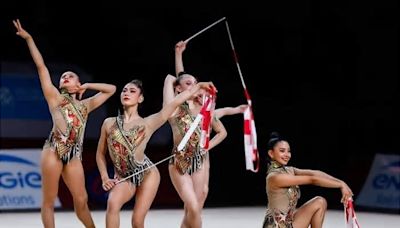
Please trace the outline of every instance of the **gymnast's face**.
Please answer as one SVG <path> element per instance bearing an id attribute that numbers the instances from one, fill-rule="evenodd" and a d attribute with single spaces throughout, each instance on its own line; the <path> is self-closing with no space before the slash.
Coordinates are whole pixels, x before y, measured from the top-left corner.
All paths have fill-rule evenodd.
<path id="1" fill-rule="evenodd" d="M 269 150 L 268 153 L 272 160 L 276 161 L 277 162 L 282 165 L 287 165 L 291 157 L 291 152 L 289 143 L 286 141 L 282 140 L 278 142 L 277 142 L 273 148 L 274 149 Z"/>
<path id="2" fill-rule="evenodd" d="M 59 87 L 61 89 L 67 89 L 68 92 L 72 93 L 77 92 L 78 89 L 81 84 L 79 79 L 78 75 L 71 71 L 67 71 L 63 73 L 60 78 Z"/>
<path id="3" fill-rule="evenodd" d="M 186 74 L 184 75 L 182 75 L 178 85 L 177 84 L 176 89 L 179 93 L 180 92 L 190 89 L 195 85 L 197 84 L 197 80 L 192 75 Z"/>
<path id="4" fill-rule="evenodd" d="M 122 106 L 132 106 L 137 105 L 143 102 L 144 100 L 144 98 L 141 90 L 137 85 L 132 83 L 127 83 L 129 84 L 126 84 L 122 91 L 120 97 Z"/>

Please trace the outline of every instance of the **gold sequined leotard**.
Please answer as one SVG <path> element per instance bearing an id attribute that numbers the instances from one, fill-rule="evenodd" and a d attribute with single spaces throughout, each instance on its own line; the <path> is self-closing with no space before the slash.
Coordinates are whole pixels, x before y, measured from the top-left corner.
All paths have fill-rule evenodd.
<path id="1" fill-rule="evenodd" d="M 133 174 L 138 173 L 131 178 L 130 179 L 135 186 L 139 186 L 143 182 L 145 174 L 150 170 L 142 171 L 153 165 L 149 158 L 145 154 L 143 161 L 138 161 L 135 157 L 135 149 L 141 144 L 145 137 L 145 128 L 143 125 L 139 126 L 136 126 L 129 130 L 125 131 L 122 126 L 123 121 L 121 116 L 117 116 L 115 121 L 110 130 L 109 135 L 107 139 L 108 148 L 111 159 L 114 165 L 116 171 L 119 178 L 124 178 Z"/>
<path id="2" fill-rule="evenodd" d="M 65 164 L 67 164 L 74 157 L 82 159 L 82 149 L 85 128 L 87 120 L 88 114 L 87 107 L 83 103 L 79 102 L 74 103 L 71 95 L 63 91 L 62 90 L 61 95 L 63 99 L 60 105 L 57 109 L 61 114 L 66 123 L 66 128 L 65 133 L 56 127 L 53 128 L 49 136 L 44 145 L 44 149 L 50 147 L 54 148 L 60 160 Z"/>
<path id="3" fill-rule="evenodd" d="M 187 174 L 191 175 L 202 167 L 203 162 L 207 155 L 206 151 L 201 150 L 200 144 L 200 140 L 201 132 L 200 125 L 195 130 L 186 144 L 182 151 L 177 151 L 175 144 L 172 153 L 176 155 L 170 159 L 169 163 L 174 164 L 177 170 L 182 174 L 189 173 Z M 174 134 L 178 134 L 181 140 L 190 127 L 190 124 L 196 119 L 190 113 L 189 107 L 186 102 L 178 107 L 178 111 L 176 115 L 169 120 L 170 124 L 172 128 Z"/>
<path id="4" fill-rule="evenodd" d="M 263 225 L 263 228 L 292 228 L 293 218 L 297 203 L 300 196 L 300 190 L 299 186 L 291 186 L 286 188 L 272 189 L 268 188 L 268 183 L 267 186 L 268 205 Z M 293 167 L 282 166 L 277 163 L 272 161 L 268 169 L 267 174 L 267 179 L 270 174 L 275 173 L 283 173 L 287 174 L 294 175 L 294 171 Z"/>

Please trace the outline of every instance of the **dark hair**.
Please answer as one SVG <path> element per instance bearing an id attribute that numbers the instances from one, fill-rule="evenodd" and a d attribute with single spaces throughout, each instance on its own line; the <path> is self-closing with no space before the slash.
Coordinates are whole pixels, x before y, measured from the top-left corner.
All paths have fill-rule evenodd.
<path id="1" fill-rule="evenodd" d="M 178 73 L 178 77 L 185 74 L 189 74 L 184 71 L 182 71 Z"/>
<path id="2" fill-rule="evenodd" d="M 126 84 L 133 84 L 140 89 L 140 94 L 144 95 L 143 81 L 142 83 L 142 81 L 138 79 L 135 79 Z M 121 111 L 122 111 L 123 114 L 123 107 L 120 106 L 120 108 L 118 108 L 118 116 Z M 141 109 L 141 105 L 139 103 L 138 107 L 139 111 Z"/>
<path id="3" fill-rule="evenodd" d="M 270 138 L 268 142 L 267 148 L 268 150 L 272 150 L 277 143 L 282 141 L 286 141 L 285 139 L 280 136 L 278 132 L 273 132 L 270 134 Z"/>
<path id="4" fill-rule="evenodd" d="M 180 83 L 183 77 L 186 76 L 191 76 L 195 78 L 196 80 L 198 79 L 194 76 L 184 71 L 180 71 L 182 72 L 179 72 L 175 81 L 173 85 L 175 87 L 179 85 L 180 85 Z"/>
<path id="5" fill-rule="evenodd" d="M 137 86 L 140 90 L 140 94 L 144 94 L 144 90 L 142 81 L 138 79 L 135 79 L 131 81 L 130 80 L 129 84 L 133 84 Z"/>

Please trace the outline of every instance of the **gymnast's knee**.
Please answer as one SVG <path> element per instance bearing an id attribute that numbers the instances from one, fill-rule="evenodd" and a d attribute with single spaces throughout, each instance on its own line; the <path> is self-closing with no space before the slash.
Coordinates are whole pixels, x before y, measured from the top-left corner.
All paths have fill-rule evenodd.
<path id="1" fill-rule="evenodd" d="M 313 198 L 313 204 L 314 204 L 316 208 L 321 209 L 325 211 L 327 208 L 327 202 L 325 198 L 321 196 L 317 196 Z"/>

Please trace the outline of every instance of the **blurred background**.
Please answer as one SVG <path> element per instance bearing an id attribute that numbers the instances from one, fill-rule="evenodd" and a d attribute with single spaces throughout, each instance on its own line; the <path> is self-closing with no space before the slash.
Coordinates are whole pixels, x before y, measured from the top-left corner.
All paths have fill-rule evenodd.
<path id="1" fill-rule="evenodd" d="M 12 20 L 19 18 L 24 28 L 33 36 L 51 73 L 56 87 L 62 71 L 71 70 L 79 74 L 83 82 L 102 82 L 115 84 L 119 89 L 114 96 L 89 116 L 84 145 L 83 157 L 90 207 L 94 210 L 104 210 L 108 195 L 103 191 L 95 160 L 96 147 L 102 121 L 109 116 L 115 116 L 120 105 L 119 94 L 123 86 L 133 79 L 142 79 L 145 90 L 145 100 L 140 111 L 144 117 L 161 109 L 163 80 L 167 74 L 174 74 L 174 46 L 178 41 L 186 39 L 222 17 L 227 18 L 243 76 L 252 99 L 260 159 L 260 170 L 255 173 L 245 169 L 242 115 L 226 116 L 222 120 L 228 132 L 227 138 L 210 153 L 211 163 L 209 193 L 205 207 L 268 205 L 265 192 L 266 156 L 266 144 L 271 131 L 277 131 L 289 140 L 292 151 L 291 165 L 301 168 L 319 169 L 347 182 L 354 192 L 356 210 L 377 211 L 400 214 L 399 98 L 397 1 L 353 2 L 297 1 L 293 2 L 273 1 L 260 4 L 243 2 L 226 5 L 204 2 L 190 6 L 181 2 L 155 3 L 135 3 L 100 1 L 93 3 L 74 1 L 59 2 L 40 0 L 27 1 L 3 1 L 0 6 L 1 70 L 0 100 L 1 104 L 0 187 L 0 211 L 40 209 L 40 175 L 39 160 L 41 148 L 51 129 L 51 120 L 40 86 L 36 70 L 25 42 L 16 35 Z M 190 41 L 184 53 L 185 70 L 205 81 L 212 80 L 218 89 L 217 107 L 236 106 L 246 102 L 224 23 L 219 23 Z M 174 208 L 183 206 L 170 181 L 166 162 L 158 166 L 161 173 L 161 184 L 153 208 Z M 154 163 L 169 156 L 172 146 L 171 129 L 167 123 L 153 135 L 146 152 Z M 330 208 L 342 209 L 339 190 L 302 185 L 302 196 L 299 203 L 303 203 L 316 195 L 324 195 Z M 73 210 L 71 196 L 61 181 L 58 206 L 62 210 Z M 129 210 L 133 205 L 133 201 L 125 205 Z"/>

